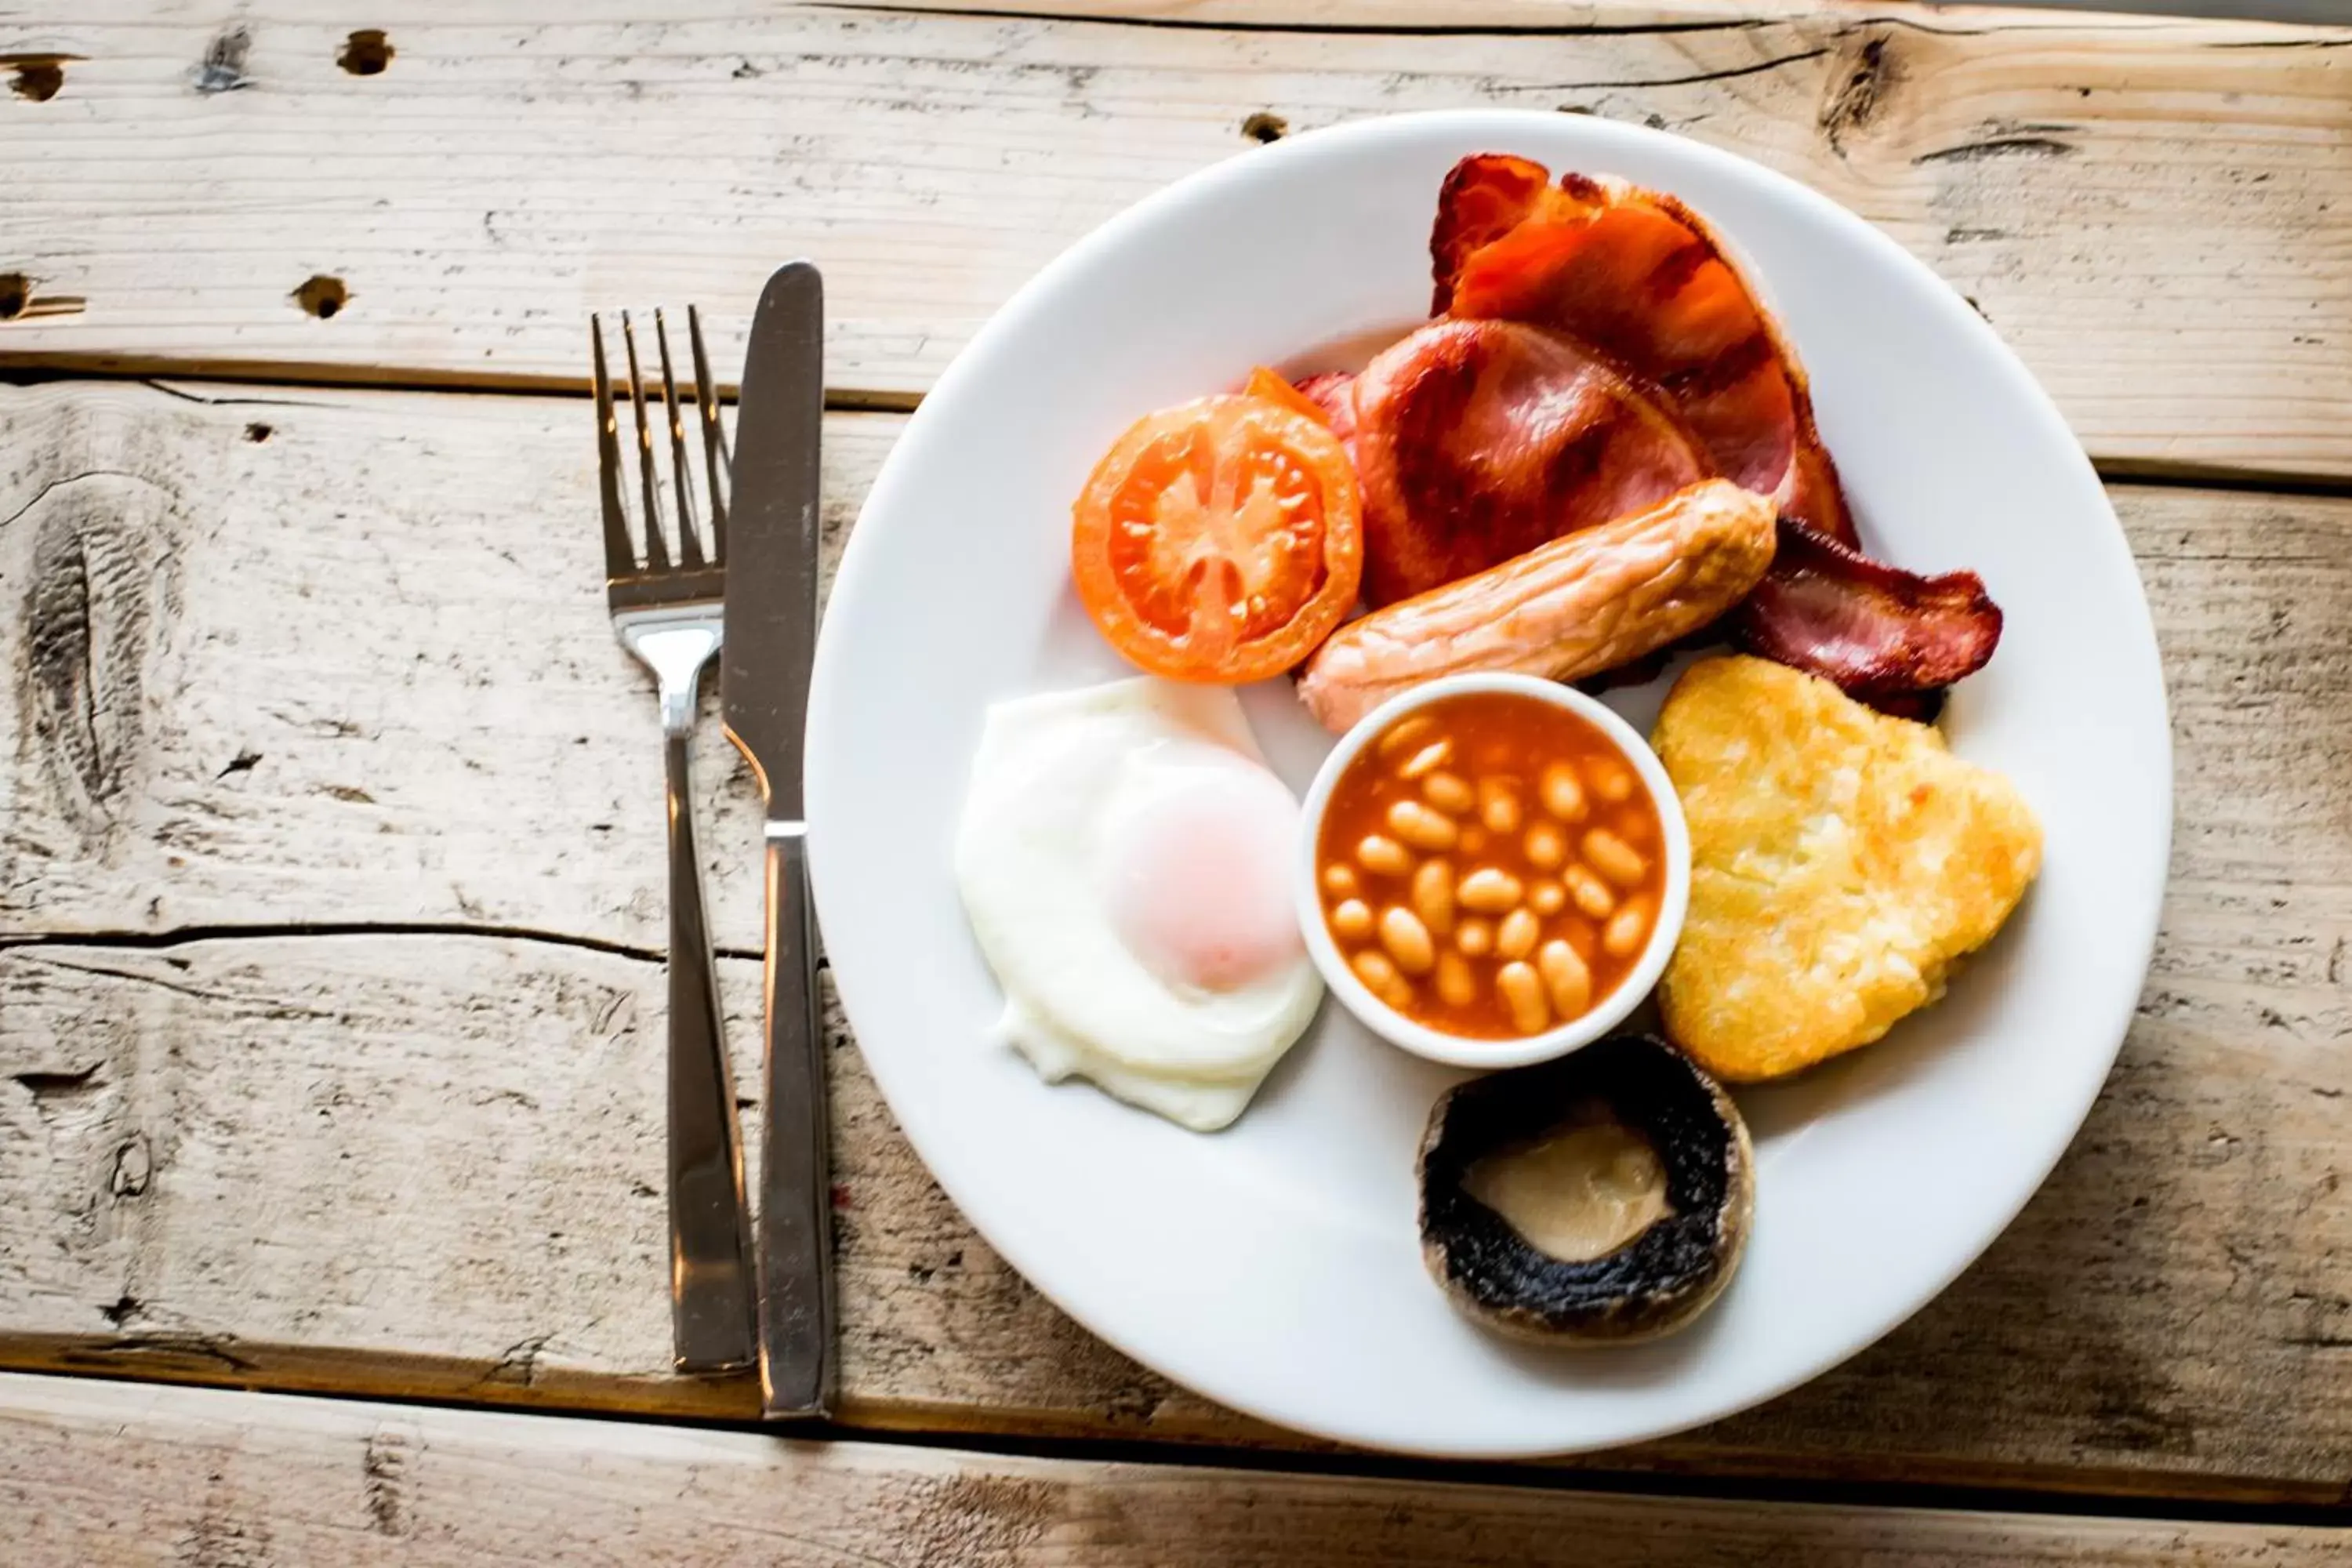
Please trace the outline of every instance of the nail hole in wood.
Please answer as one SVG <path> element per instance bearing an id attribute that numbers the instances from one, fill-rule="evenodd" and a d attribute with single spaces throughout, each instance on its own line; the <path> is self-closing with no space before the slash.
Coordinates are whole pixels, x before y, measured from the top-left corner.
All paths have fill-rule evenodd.
<path id="1" fill-rule="evenodd" d="M 295 289 L 291 295 L 304 310 L 320 320 L 332 319 L 348 301 L 348 290 L 341 279 L 324 275 L 314 275 Z"/>
<path id="2" fill-rule="evenodd" d="M 35 101 L 46 101 L 55 97 L 61 89 L 64 79 L 64 65 L 68 60 L 79 58 L 70 56 L 18 54 L 0 56 L 0 65 L 12 68 L 11 88 L 16 96 Z"/>
<path id="3" fill-rule="evenodd" d="M 1266 111 L 1259 111 L 1249 115 L 1244 121 L 1241 128 L 1244 136 L 1261 144 L 1270 143 L 1282 138 L 1287 133 L 1288 127 L 1285 119 Z"/>
<path id="4" fill-rule="evenodd" d="M 0 323 L 13 320 L 80 314 L 86 308 L 87 301 L 82 296 L 37 295 L 33 292 L 33 280 L 22 273 L 0 274 Z"/>
<path id="5" fill-rule="evenodd" d="M 274 432 L 270 425 L 261 422 L 251 422 L 245 426 L 244 437 L 247 441 L 257 444 L 268 441 Z"/>
<path id="6" fill-rule="evenodd" d="M 380 74 L 386 69 L 395 52 L 381 29 L 363 29 L 350 33 L 337 62 L 347 73 L 361 76 Z"/>

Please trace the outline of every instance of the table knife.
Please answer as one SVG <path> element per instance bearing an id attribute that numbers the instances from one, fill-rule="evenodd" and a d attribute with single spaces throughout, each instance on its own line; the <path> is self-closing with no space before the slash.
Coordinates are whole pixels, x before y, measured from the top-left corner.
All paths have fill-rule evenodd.
<path id="1" fill-rule="evenodd" d="M 803 753 L 807 688 L 815 643 L 819 572 L 819 462 L 823 403 L 823 296 L 820 274 L 811 263 L 794 260 L 776 271 L 764 287 L 751 327 L 739 407 L 728 543 L 722 691 L 727 731 L 751 764 L 765 796 L 764 1125 L 756 1223 L 762 1415 L 772 1419 L 824 1415 L 832 1403 L 835 1358 L 825 1065 L 818 1001 L 816 932 L 809 886 L 803 805 Z"/>

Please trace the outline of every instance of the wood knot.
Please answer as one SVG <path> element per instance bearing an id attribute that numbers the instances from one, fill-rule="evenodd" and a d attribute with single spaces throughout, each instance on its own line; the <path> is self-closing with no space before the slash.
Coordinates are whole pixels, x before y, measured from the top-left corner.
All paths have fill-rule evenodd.
<path id="1" fill-rule="evenodd" d="M 362 1459 L 362 1481 L 371 1529 L 377 1534 L 396 1539 L 408 1535 L 409 1495 L 412 1483 L 409 1469 L 411 1438 L 400 1429 L 380 1427 L 364 1444 Z"/>
<path id="2" fill-rule="evenodd" d="M 371 76 L 382 73 L 387 68 L 396 51 L 388 42 L 385 33 L 379 29 L 362 29 L 350 33 L 336 61 L 346 73 L 360 76 Z"/>
<path id="3" fill-rule="evenodd" d="M 144 1195 L 152 1174 L 152 1150 L 144 1136 L 135 1134 L 118 1150 L 110 1183 L 110 1194 L 117 1200 Z"/>
<path id="4" fill-rule="evenodd" d="M 1262 110 L 1251 114 L 1245 118 L 1241 126 L 1241 132 L 1245 138 L 1261 144 L 1270 143 L 1281 139 L 1288 133 L 1288 127 L 1286 120 L 1268 111 Z"/>
<path id="5" fill-rule="evenodd" d="M 1878 115 L 1901 77 L 1900 63 L 1887 34 L 1878 33 L 1861 39 L 1856 46 L 1843 50 L 1834 67 L 1826 73 L 1824 97 L 1817 117 L 1817 124 L 1831 147 L 1843 154 L 1847 135 L 1866 129 Z"/>
<path id="6" fill-rule="evenodd" d="M 142 730 L 145 670 L 155 595 L 171 601 L 168 574 L 171 528 L 162 490 L 136 476 L 100 469 L 53 480 L 24 513 L 34 525 L 24 617 L 25 636 L 21 687 L 26 725 L 50 781 L 52 801 L 67 821 L 86 831 L 110 827 L 126 801 Z"/>
<path id="7" fill-rule="evenodd" d="M 245 69 L 251 36 L 244 26 L 236 26 L 224 30 L 210 39 L 205 53 L 189 76 L 194 90 L 206 96 L 244 89 L 252 84 Z"/>
<path id="8" fill-rule="evenodd" d="M 303 310 L 320 320 L 331 320 L 343 309 L 349 299 L 348 289 L 340 279 L 325 275 L 313 275 L 291 292 L 291 296 Z"/>

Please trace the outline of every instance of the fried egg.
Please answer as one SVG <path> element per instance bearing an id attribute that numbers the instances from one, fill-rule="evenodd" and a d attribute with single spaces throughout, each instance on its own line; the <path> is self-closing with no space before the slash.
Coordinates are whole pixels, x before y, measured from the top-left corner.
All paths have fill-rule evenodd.
<path id="1" fill-rule="evenodd" d="M 1145 678 L 1003 702 L 990 710 L 959 827 L 954 863 L 959 888 L 979 944 L 1006 994 L 999 1032 L 1050 1081 L 1081 1076 L 1118 1098 L 1199 1131 L 1231 1123 L 1315 1015 L 1323 987 L 1304 949 L 1288 881 L 1302 826 L 1298 803 L 1263 761 L 1232 689 Z"/>

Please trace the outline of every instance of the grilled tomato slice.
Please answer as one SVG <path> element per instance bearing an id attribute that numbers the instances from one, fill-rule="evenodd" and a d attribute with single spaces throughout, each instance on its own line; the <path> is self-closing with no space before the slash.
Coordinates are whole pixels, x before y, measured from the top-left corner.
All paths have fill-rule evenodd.
<path id="1" fill-rule="evenodd" d="M 1264 399 L 1292 409 L 1328 427 L 1332 422 L 1325 410 L 1297 385 L 1279 373 L 1262 365 L 1254 368 L 1242 390 L 1244 395 Z"/>
<path id="2" fill-rule="evenodd" d="M 1339 439 L 1318 420 L 1271 398 L 1218 395 L 1154 413 L 1132 425 L 1098 463 L 1074 507 L 1073 570 L 1080 597 L 1105 639 L 1140 668 L 1169 679 L 1234 685 L 1268 678 L 1297 665 L 1334 629 L 1356 600 L 1362 563 L 1360 501 L 1353 468 Z"/>

